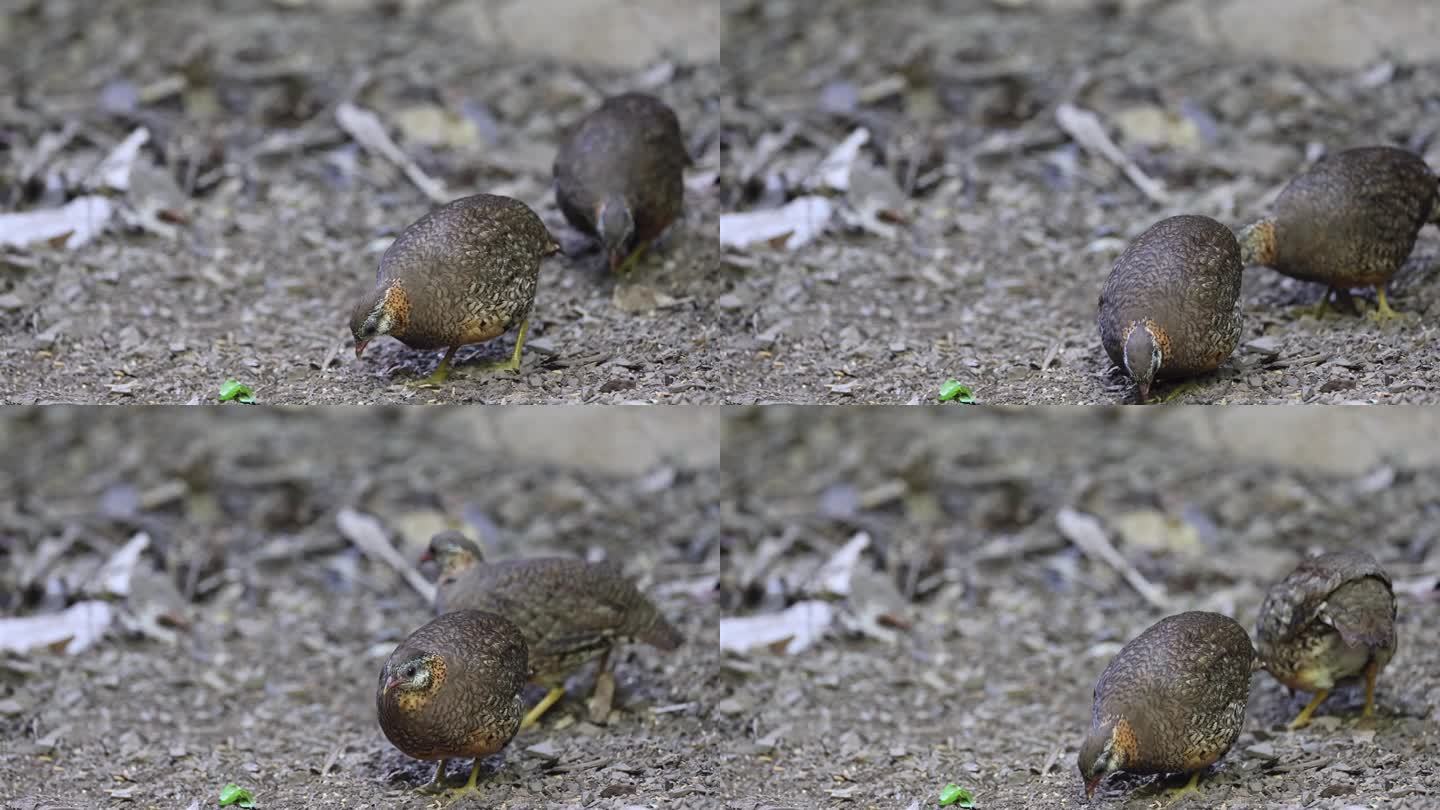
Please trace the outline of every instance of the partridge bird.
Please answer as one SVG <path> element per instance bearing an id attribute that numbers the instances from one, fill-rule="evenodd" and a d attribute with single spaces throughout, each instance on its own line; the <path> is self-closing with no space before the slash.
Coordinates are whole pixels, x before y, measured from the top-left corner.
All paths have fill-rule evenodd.
<path id="1" fill-rule="evenodd" d="M 520 628 L 528 643 L 532 681 L 548 689 L 547 695 L 523 718 L 521 729 L 531 727 L 564 693 L 563 683 L 569 674 L 593 658 L 600 657 L 591 716 L 599 723 L 608 713 L 614 685 L 607 668 L 611 650 L 618 642 L 640 640 L 666 652 L 676 649 L 684 639 L 616 565 L 563 558 L 538 558 L 486 563 L 478 546 L 458 532 L 448 531 L 433 536 L 426 557 L 436 559 L 442 571 L 437 582 L 436 613 L 460 609 L 480 609 L 502 614 Z"/>
<path id="2" fill-rule="evenodd" d="M 1239 299 L 1242 268 L 1239 247 L 1230 229 L 1209 217 L 1184 215 L 1163 219 L 1139 235 L 1116 261 L 1099 298 L 1098 326 L 1102 344 L 1113 363 L 1135 380 L 1141 404 L 1146 401 L 1155 380 L 1188 376 L 1213 371 L 1231 355 L 1239 340 L 1243 323 Z"/>
<path id="3" fill-rule="evenodd" d="M 523 711 L 521 692 L 528 678 L 527 645 L 518 627 L 499 615 L 472 610 L 452 612 L 435 618 L 411 634 L 389 656 L 380 675 L 377 696 L 378 719 L 385 736 L 406 755 L 423 760 L 440 760 L 433 781 L 422 790 L 435 793 L 443 788 L 447 761 L 452 758 L 475 757 L 469 780 L 454 798 L 475 791 L 482 758 L 502 749 L 517 732 Z"/>
<path id="4" fill-rule="evenodd" d="M 1396 316 L 1386 300 L 1386 284 L 1409 256 L 1421 227 L 1428 222 L 1440 222 L 1440 205 L 1437 200 L 1437 177 L 1422 159 L 1412 153 L 1392 147 L 1362 147 L 1327 155 L 1287 185 L 1275 202 L 1273 215 L 1241 230 L 1242 259 L 1246 265 L 1265 265 L 1296 279 L 1327 284 L 1327 290 L 1315 312 L 1324 313 L 1331 291 L 1348 298 L 1350 286 L 1375 286 L 1378 306 L 1371 316 L 1382 321 Z"/>
<path id="5" fill-rule="evenodd" d="M 1139 774 L 1190 773 L 1192 778 L 1173 798 L 1195 790 L 1200 772 L 1223 756 L 1238 738 L 1243 725 L 1255 653 L 1246 631 L 1234 620 L 1216 613 L 1187 612 L 1162 619 L 1124 646 L 1104 670 L 1095 688 L 1091 725 L 1077 757 L 1088 799 L 1106 774 L 1122 770 Z"/>
<path id="6" fill-rule="evenodd" d="M 1278 681 L 1290 688 L 1314 693 L 1314 697 L 1289 726 L 1293 729 L 1304 727 L 1337 683 L 1364 676 L 1367 694 L 1362 717 L 1372 717 L 1377 673 L 1391 660 L 1396 648 L 1396 602 L 1389 577 L 1372 556 L 1360 550 L 1326 553 L 1306 560 L 1268 592 L 1257 619 L 1258 650 L 1263 665 Z"/>
<path id="7" fill-rule="evenodd" d="M 520 325 L 511 360 L 492 364 L 493 369 L 518 370 L 542 258 L 560 250 L 539 217 L 524 203 L 504 196 L 481 194 L 456 200 L 437 208 L 406 228 L 381 258 L 374 290 L 354 307 L 350 323 L 357 359 L 372 339 L 388 334 L 414 349 L 448 349 L 438 368 L 422 385 L 437 385 L 447 380 L 453 357 L 460 346 L 490 340 Z"/>
<path id="8" fill-rule="evenodd" d="M 582 120 L 561 145 L 553 166 L 557 202 L 567 220 L 576 228 L 599 239 L 614 272 L 628 268 L 682 212 L 684 192 L 683 171 L 690 162 L 676 113 L 659 99 L 642 93 L 628 93 L 609 98 Z"/>

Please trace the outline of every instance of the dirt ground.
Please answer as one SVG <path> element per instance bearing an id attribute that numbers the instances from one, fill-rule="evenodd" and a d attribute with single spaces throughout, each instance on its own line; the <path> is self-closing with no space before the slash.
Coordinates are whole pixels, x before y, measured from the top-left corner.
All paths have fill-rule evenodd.
<path id="1" fill-rule="evenodd" d="M 969 789 L 979 809 L 1081 807 L 1085 801 L 1074 758 L 1088 722 L 1094 681 L 1120 646 L 1162 616 L 1190 609 L 1222 611 L 1251 629 L 1266 588 L 1308 552 L 1352 546 L 1371 550 L 1393 576 L 1398 594 L 1399 649 L 1377 688 L 1378 725 L 1370 731 L 1356 725 L 1363 689 L 1343 687 L 1324 704 L 1310 728 L 1291 733 L 1283 728 L 1309 697 L 1289 694 L 1264 672 L 1254 677 L 1246 727 L 1235 747 L 1202 780 L 1203 793 L 1176 806 L 1230 808 L 1434 807 L 1440 792 L 1440 535 L 1436 528 L 1440 464 L 1409 465 L 1377 455 L 1364 471 L 1312 462 L 1291 451 L 1239 458 L 1200 438 L 1208 432 L 1245 435 L 1248 416 L 1242 410 L 1185 415 L 1169 410 L 965 410 L 961 416 L 936 409 L 761 409 L 732 418 L 723 459 L 722 641 L 728 617 L 764 615 L 806 600 L 827 600 L 837 615 L 827 634 L 797 654 L 763 649 L 723 654 L 720 738 L 728 747 L 720 770 L 734 808 L 932 808 L 947 782 Z M 1057 529 L 1057 514 L 1066 507 L 1098 518 L 1122 558 L 1162 593 L 1163 609 L 1148 602 L 1109 565 L 1086 556 Z M 1429 415 L 1408 408 L 1362 425 L 1355 410 L 1305 411 L 1330 432 L 1358 430 L 1436 449 Z M 1146 777 L 1111 777 L 1092 807 L 1155 808 L 1165 796 Z M 870 538 L 853 565 L 834 567 L 842 549 L 861 531 Z M 849 571 L 848 593 L 833 584 L 838 570 Z"/>
<path id="2" fill-rule="evenodd" d="M 1262 4 L 1175 0 L 868 3 L 861 0 L 745 0 L 731 4 L 724 50 L 724 211 L 760 211 L 807 194 L 830 198 L 839 210 L 830 231 L 794 250 L 761 245 L 726 251 L 725 262 L 745 267 L 744 280 L 731 292 L 722 369 L 735 401 L 912 403 L 932 400 L 948 377 L 968 385 L 982 403 L 1112 403 L 1134 397 L 1101 350 L 1094 322 L 1098 292 L 1126 242 L 1159 219 L 1180 213 L 1206 214 L 1237 228 L 1265 214 L 1270 198 L 1318 152 L 1377 142 L 1410 148 L 1440 167 L 1436 112 L 1440 62 L 1432 45 L 1440 20 L 1427 3 L 1356 4 L 1269 0 Z M 1182 401 L 1193 403 L 1420 403 L 1440 400 L 1435 327 L 1440 302 L 1440 231 L 1427 227 L 1391 289 L 1391 301 L 1410 318 L 1381 327 L 1354 314 L 1317 320 L 1298 311 L 1319 299 L 1320 290 L 1259 267 L 1246 272 L 1243 284 L 1244 332 L 1235 356 Z M 1164 201 L 1151 200 L 1107 159 L 1089 154 L 1060 128 L 1055 110 L 1067 102 L 1094 113 L 1121 151 L 1165 190 Z M 862 127 L 869 134 L 853 165 L 880 169 L 853 173 L 848 193 L 817 188 L 822 160 Z M 1176 13 L 1223 13 L 1228 30 L 1215 23 L 1173 24 Z M 1356 290 L 1361 309 L 1373 309 L 1373 290 Z"/>
<path id="3" fill-rule="evenodd" d="M 240 3 L 210 1 L 131 4 L 19 2 L 0 21 L 0 65 L 10 89 L 0 101 L 0 212 L 56 207 L 77 194 L 99 160 L 139 126 L 148 129 L 127 193 L 115 196 L 124 225 L 75 250 L 49 246 L 0 252 L 0 402 L 184 403 L 213 401 L 227 377 L 249 384 L 260 402 L 291 404 L 438 402 L 532 403 L 714 401 L 709 347 L 720 332 L 710 307 L 728 287 L 718 259 L 718 14 L 709 5 L 599 0 L 557 11 L 555 2 L 382 0 Z M 346 100 L 376 114 L 403 152 L 455 197 L 482 191 L 512 195 L 535 207 L 567 252 L 544 265 L 521 372 L 466 377 L 439 391 L 416 391 L 401 384 L 433 370 L 440 353 L 410 351 L 394 340 L 377 341 L 358 363 L 348 345 L 349 308 L 373 284 L 380 254 L 398 232 L 433 205 L 406 175 L 341 132 L 335 110 Z M 618 281 L 558 213 L 549 183 L 559 135 L 605 95 L 633 89 L 655 92 L 676 109 L 696 165 L 687 175 L 687 215 L 650 259 Z M 459 353 L 460 371 L 470 362 L 510 355 L 514 334 Z M 48 160 L 37 159 L 43 139 L 69 132 Z"/>
<path id="4" fill-rule="evenodd" d="M 0 615 L 51 613 L 80 597 L 96 568 L 139 531 L 149 535 L 111 633 L 74 657 L 50 650 L 0 656 L 0 808 L 215 807 L 220 788 L 230 781 L 250 789 L 259 808 L 428 806 L 413 789 L 429 780 L 434 765 L 410 760 L 385 741 L 374 718 L 375 675 L 394 645 L 430 616 L 424 601 L 391 566 L 367 558 L 337 530 L 337 512 L 345 506 L 376 517 L 391 530 L 401 557 L 415 561 L 431 532 L 448 523 L 477 536 L 495 558 L 557 554 L 616 558 L 681 630 L 689 642 L 670 655 L 635 644 L 614 659 L 618 686 L 615 712 L 604 727 L 586 721 L 589 668 L 570 680 L 572 695 L 488 762 L 484 798 L 467 806 L 535 808 L 702 806 L 724 790 L 704 761 L 718 747 L 709 714 L 716 698 L 718 537 L 714 519 L 718 455 L 712 430 L 708 458 L 676 458 L 624 476 L 573 462 L 536 461 L 525 437 L 558 430 L 538 413 L 506 423 L 515 448 L 503 453 L 487 442 L 492 416 L 477 410 L 333 409 L 251 412 L 243 420 L 184 409 L 10 409 L 0 412 L 0 432 L 8 438 L 0 485 L 8 493 L 0 512 Z"/>

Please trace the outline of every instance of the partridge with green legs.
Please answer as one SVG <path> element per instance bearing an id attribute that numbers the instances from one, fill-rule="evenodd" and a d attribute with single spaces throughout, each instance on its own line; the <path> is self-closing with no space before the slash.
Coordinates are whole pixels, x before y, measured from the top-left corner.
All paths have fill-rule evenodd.
<path id="1" fill-rule="evenodd" d="M 613 273 L 628 269 L 639 257 L 682 213 L 684 193 L 683 171 L 690 162 L 676 113 L 659 99 L 643 93 L 627 93 L 606 99 L 598 108 L 582 119 L 560 146 L 553 167 L 557 202 L 567 220 L 577 229 L 599 239 Z"/>
<path id="2" fill-rule="evenodd" d="M 1396 601 L 1388 575 L 1370 554 L 1362 551 L 1329 552 L 1306 560 L 1268 592 L 1257 619 L 1257 644 L 1262 664 L 1278 681 L 1292 689 L 1315 693 L 1313 699 L 1290 724 L 1291 730 L 1307 726 L 1313 714 L 1338 683 L 1363 677 L 1366 688 L 1362 718 L 1373 717 L 1376 678 L 1396 652 Z"/>
<path id="3" fill-rule="evenodd" d="M 1242 315 L 1239 300 L 1242 269 L 1239 247 L 1230 229 L 1211 218 L 1184 214 L 1161 220 L 1135 238 L 1115 263 L 1099 298 L 1098 327 L 1103 347 L 1114 364 L 1134 380 L 1141 404 L 1147 401 L 1152 384 L 1158 380 L 1190 376 L 1215 370 L 1233 353 L 1242 332 Z"/>
<path id="4" fill-rule="evenodd" d="M 420 384 L 434 387 L 447 380 L 452 359 L 460 346 L 491 340 L 517 325 L 519 329 L 511 359 L 489 366 L 501 370 L 518 370 L 542 259 L 560 249 L 539 217 L 523 202 L 499 195 L 481 194 L 456 200 L 432 211 L 403 230 L 381 259 L 375 288 L 353 308 L 350 324 L 358 359 L 370 341 L 382 335 L 390 335 L 413 349 L 448 349 L 437 369 Z"/>
<path id="5" fill-rule="evenodd" d="M 1095 688 L 1091 724 L 1077 759 L 1088 799 L 1105 776 L 1118 770 L 1141 774 L 1190 773 L 1190 781 L 1172 796 L 1172 802 L 1197 789 L 1199 773 L 1222 757 L 1236 741 L 1242 729 L 1256 655 L 1246 632 L 1234 619 L 1215 613 L 1187 612 L 1162 619 L 1125 645 L 1104 670 Z"/>
<path id="6" fill-rule="evenodd" d="M 521 693 L 529 674 L 527 645 L 518 627 L 501 616 L 477 611 L 457 611 L 438 616 L 411 634 L 389 655 L 380 675 L 377 696 L 378 721 L 384 734 L 404 754 L 418 759 L 439 761 L 433 781 L 420 790 L 437 793 L 445 788 L 445 771 L 449 758 L 475 757 L 468 783 L 454 794 L 455 799 L 475 791 L 482 758 L 500 750 L 517 734 L 523 712 Z"/>
<path id="7" fill-rule="evenodd" d="M 433 536 L 425 557 L 438 561 L 441 572 L 437 582 L 436 613 L 460 609 L 481 609 L 502 615 L 517 625 L 527 640 L 533 682 L 547 688 L 547 695 L 525 716 L 520 728 L 530 727 L 564 694 L 564 679 L 589 660 L 600 658 L 590 718 L 600 723 L 609 712 L 609 697 L 613 692 L 613 678 L 608 671 L 610 652 L 620 642 L 638 640 L 665 651 L 677 650 L 684 638 L 613 562 L 593 563 L 567 558 L 535 558 L 486 563 L 478 546 L 458 532 L 448 531 Z"/>
<path id="8" fill-rule="evenodd" d="M 1242 259 L 1246 265 L 1264 265 L 1293 278 L 1328 285 L 1315 313 L 1324 313 L 1331 291 L 1347 297 L 1349 287 L 1375 286 L 1378 305 L 1371 317 L 1382 321 L 1396 316 L 1386 299 L 1386 285 L 1410 255 L 1421 228 L 1427 223 L 1440 223 L 1440 181 L 1421 158 L 1403 149 L 1382 146 L 1355 148 L 1327 155 L 1289 183 L 1275 201 L 1272 215 L 1241 230 Z"/>

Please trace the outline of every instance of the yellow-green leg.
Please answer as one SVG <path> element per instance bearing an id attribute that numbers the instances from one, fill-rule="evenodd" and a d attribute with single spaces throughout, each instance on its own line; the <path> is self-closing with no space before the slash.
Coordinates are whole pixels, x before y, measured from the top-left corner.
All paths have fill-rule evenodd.
<path id="1" fill-rule="evenodd" d="M 629 256 L 624 259 L 614 271 L 618 274 L 624 275 L 629 273 L 647 251 L 651 243 L 647 241 L 639 243 Z"/>
<path id="2" fill-rule="evenodd" d="M 1383 323 L 1393 319 L 1403 317 L 1390 307 L 1387 300 L 1386 287 L 1386 283 L 1376 284 L 1377 300 L 1377 308 L 1367 314 L 1371 319 L 1379 323 Z"/>
<path id="3" fill-rule="evenodd" d="M 409 385 L 419 388 L 438 388 L 448 380 L 452 367 L 452 360 L 459 347 L 453 346 L 448 349 L 441 362 L 431 375 L 420 380 L 410 382 Z"/>
<path id="4" fill-rule="evenodd" d="M 1185 785 L 1170 792 L 1169 798 L 1165 803 L 1165 807 L 1171 806 L 1190 794 L 1199 792 L 1198 781 L 1202 772 L 1198 770 L 1193 772 Z"/>
<path id="5" fill-rule="evenodd" d="M 443 792 L 446 787 L 445 783 L 446 771 L 448 760 L 442 759 L 439 763 L 432 781 L 418 789 L 419 793 L 434 794 Z"/>
<path id="6" fill-rule="evenodd" d="M 1364 707 L 1362 711 L 1362 720 L 1372 720 L 1374 715 L 1374 700 L 1376 681 L 1378 673 L 1377 662 L 1372 659 L 1367 665 L 1365 670 L 1366 686 L 1366 695 Z"/>
<path id="7" fill-rule="evenodd" d="M 478 793 L 479 791 L 477 784 L 482 765 L 482 759 L 477 757 L 474 762 L 470 775 L 466 783 L 461 787 L 454 789 L 445 803 L 448 806 L 471 794 Z"/>
<path id="8" fill-rule="evenodd" d="M 522 350 L 528 329 L 528 314 L 522 321 L 517 336 L 516 342 L 510 359 L 506 361 L 493 361 L 479 366 L 480 370 L 493 371 L 518 371 L 520 367 Z"/>
<path id="9" fill-rule="evenodd" d="M 1315 695 L 1311 701 L 1289 725 L 1288 727 L 1292 730 L 1303 728 L 1308 725 L 1314 712 L 1319 706 L 1329 695 L 1329 690 L 1319 690 Z"/>
<path id="10" fill-rule="evenodd" d="M 563 687 L 551 687 L 547 695 L 528 712 L 522 720 L 520 730 L 528 728 L 536 723 L 565 693 Z"/>

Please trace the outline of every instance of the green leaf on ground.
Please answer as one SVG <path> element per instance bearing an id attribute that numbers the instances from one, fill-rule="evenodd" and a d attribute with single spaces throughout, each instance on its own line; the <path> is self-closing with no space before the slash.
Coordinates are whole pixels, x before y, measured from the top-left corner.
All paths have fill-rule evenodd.
<path id="1" fill-rule="evenodd" d="M 970 791 L 953 783 L 949 783 L 942 789 L 939 800 L 940 806 L 948 806 L 953 805 L 960 808 L 975 808 L 974 800 Z"/>
<path id="2" fill-rule="evenodd" d="M 245 404 L 252 404 L 256 401 L 250 387 L 230 377 L 222 384 L 219 394 L 219 401 L 224 402 L 233 400 Z"/>
<path id="3" fill-rule="evenodd" d="M 220 806 L 228 806 L 233 804 L 241 808 L 254 808 L 255 804 L 251 792 L 233 783 L 228 783 L 221 789 L 219 800 Z"/>
<path id="4" fill-rule="evenodd" d="M 941 386 L 938 397 L 939 401 L 944 402 L 953 400 L 962 404 L 973 404 L 975 400 L 969 388 L 952 378 L 945 381 Z"/>

